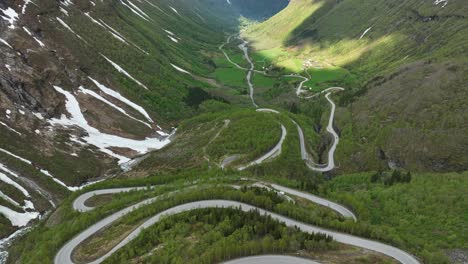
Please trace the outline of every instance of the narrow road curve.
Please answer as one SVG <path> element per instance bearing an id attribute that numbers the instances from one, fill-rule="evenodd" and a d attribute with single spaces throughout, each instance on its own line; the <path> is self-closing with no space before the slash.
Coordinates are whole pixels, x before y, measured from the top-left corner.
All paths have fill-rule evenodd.
<path id="1" fill-rule="evenodd" d="M 333 142 L 328 152 L 328 162 L 326 166 L 319 164 L 314 164 L 311 160 L 305 149 L 304 136 L 301 128 L 298 126 L 299 135 L 301 144 L 301 154 L 306 164 L 309 169 L 320 172 L 325 172 L 333 170 L 335 167 L 334 155 L 339 141 L 339 137 L 333 127 L 333 124 L 336 107 L 334 103 L 330 98 L 331 92 L 328 92 L 325 96 L 331 106 L 331 110 L 327 127 L 327 132 L 332 135 Z"/>
<path id="2" fill-rule="evenodd" d="M 303 79 L 303 81 L 299 83 L 298 87 L 296 89 L 296 94 L 299 98 L 303 91 L 302 89 L 305 83 L 310 80 L 310 79 L 300 75 L 291 74 L 289 75 L 285 75 L 282 77 L 290 77 L 299 78 Z"/>
<path id="3" fill-rule="evenodd" d="M 280 155 L 282 151 L 282 146 L 285 139 L 287 135 L 287 131 L 285 127 L 281 124 L 282 135 L 278 143 L 268 152 L 259 158 L 244 166 L 239 167 L 238 170 L 242 171 L 249 167 L 263 163 L 265 160 L 270 159 L 276 157 Z"/>
<path id="4" fill-rule="evenodd" d="M 279 191 L 303 198 L 305 199 L 321 205 L 329 208 L 333 210 L 341 215 L 346 218 L 351 218 L 356 222 L 357 222 L 357 218 L 353 212 L 344 206 L 341 205 L 331 201 L 311 194 L 299 191 L 286 187 L 279 185 L 271 183 L 269 183 L 270 186 L 275 189 Z"/>
<path id="5" fill-rule="evenodd" d="M 106 189 L 93 191 L 83 194 L 74 200 L 73 205 L 73 209 L 79 212 L 86 212 L 90 211 L 94 209 L 94 207 L 89 207 L 85 205 L 85 202 L 91 198 L 95 196 L 109 194 L 114 194 L 128 192 L 135 191 L 139 191 L 149 189 L 146 187 L 130 187 L 128 188 L 124 188 Z"/>
<path id="6" fill-rule="evenodd" d="M 382 253 L 406 264 L 419 264 L 419 261 L 411 255 L 397 248 L 378 242 L 342 233 L 332 231 L 303 223 L 257 207 L 240 202 L 225 200 L 204 200 L 179 205 L 166 210 L 157 214 L 146 221 L 131 233 L 117 245 L 107 253 L 98 259 L 90 263 L 95 264 L 103 262 L 105 259 L 137 237 L 144 229 L 149 227 L 160 221 L 161 217 L 180 213 L 192 210 L 204 208 L 238 208 L 244 212 L 248 212 L 253 210 L 258 212 L 262 215 L 267 215 L 276 220 L 285 224 L 290 227 L 296 227 L 303 232 L 312 233 L 322 233 L 330 236 L 336 241 L 348 245 L 360 247 Z M 149 199 L 134 205 L 126 208 L 100 221 L 96 224 L 90 227 L 68 242 L 59 250 L 54 260 L 55 264 L 73 264 L 71 257 L 73 250 L 82 242 L 106 226 L 134 210 L 144 204 L 149 204 Z M 153 202 L 159 197 L 156 197 L 151 201 Z"/>
<path id="7" fill-rule="evenodd" d="M 262 256 L 258 256 L 241 258 L 225 262 L 223 263 L 226 264 L 320 264 L 320 263 L 307 259 L 297 257 L 278 255 L 260 255 Z"/>
<path id="8" fill-rule="evenodd" d="M 229 35 L 226 42 L 219 46 L 219 50 L 223 53 L 226 59 L 237 68 L 243 70 L 247 71 L 250 70 L 246 68 L 241 66 L 233 61 L 231 59 L 228 54 L 224 51 L 224 47 L 231 42 L 232 38 L 236 36 L 237 35 Z"/>

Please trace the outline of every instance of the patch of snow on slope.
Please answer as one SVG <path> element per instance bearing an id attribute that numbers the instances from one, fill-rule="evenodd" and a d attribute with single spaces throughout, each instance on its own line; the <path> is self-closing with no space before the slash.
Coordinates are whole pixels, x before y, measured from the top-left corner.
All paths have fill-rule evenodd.
<path id="1" fill-rule="evenodd" d="M 171 63 L 171 66 L 177 70 L 177 71 L 188 74 L 192 74 L 191 73 L 175 65 Z"/>
<path id="2" fill-rule="evenodd" d="M 23 30 L 32 37 L 33 37 L 33 38 L 41 47 L 45 47 L 45 44 L 34 36 L 27 28 L 23 26 Z"/>
<path id="3" fill-rule="evenodd" d="M 164 29 L 164 31 L 172 36 L 174 36 L 176 35 L 172 32 L 168 30 Z"/>
<path id="4" fill-rule="evenodd" d="M 2 11 L 4 15 L 0 15 L 0 17 L 7 21 L 10 25 L 8 26 L 10 29 L 14 29 L 15 27 L 14 25 L 18 18 L 18 15 L 16 11 L 10 7 L 6 8 L 8 9 L 1 9 L 0 7 L 0 11 Z"/>
<path id="5" fill-rule="evenodd" d="M 26 13 L 26 9 L 28 5 L 28 4 L 32 2 L 32 0 L 25 0 L 23 5 L 22 8 L 22 14 L 24 15 Z"/>
<path id="6" fill-rule="evenodd" d="M 19 135 L 23 135 L 22 134 L 9 126 L 5 123 L 0 121 L 1 126 L 2 125 L 11 131 Z"/>
<path id="7" fill-rule="evenodd" d="M 129 106 L 137 111 L 145 117 L 150 123 L 154 123 L 154 122 L 144 108 L 131 101 L 124 97 L 119 93 L 109 88 L 90 77 L 88 77 L 101 91 L 114 98 Z"/>
<path id="8" fill-rule="evenodd" d="M 11 185 L 17 189 L 21 192 L 27 197 L 30 197 L 30 195 L 28 191 L 23 187 L 19 184 L 12 180 L 6 175 L 2 173 L 0 173 L 0 180 L 7 184 Z M 1 170 L 17 178 L 19 177 L 16 173 L 10 170 L 4 165 L 0 163 L 0 170 Z"/>
<path id="9" fill-rule="evenodd" d="M 137 11 L 130 6 L 126 4 L 123 0 L 120 0 L 121 4 L 128 8 L 134 13 L 143 19 L 149 22 L 149 20 Z"/>
<path id="10" fill-rule="evenodd" d="M 448 4 L 448 0 L 436 0 L 434 1 L 434 5 L 436 5 L 436 6 L 442 3 L 441 7 L 443 8 L 444 7 Z"/>
<path id="11" fill-rule="evenodd" d="M 117 64 L 105 56 L 101 54 L 101 56 L 103 56 L 117 71 L 123 74 L 135 82 L 139 85 L 147 90 L 149 89 L 143 84 L 132 76 L 121 67 Z"/>
<path id="12" fill-rule="evenodd" d="M 171 10 L 175 12 L 176 14 L 180 16 L 179 12 L 177 12 L 179 11 L 174 8 L 175 7 L 169 6 Z"/>
<path id="13" fill-rule="evenodd" d="M 130 5 L 136 10 L 149 19 L 151 18 L 139 8 L 129 0 L 127 0 Z"/>
<path id="14" fill-rule="evenodd" d="M 95 98 L 100 101 L 101 101 L 110 106 L 116 110 L 120 112 L 131 119 L 132 119 L 145 125 L 151 128 L 151 125 L 130 115 L 123 109 L 114 104 L 93 91 L 80 86 L 79 89 L 80 92 L 91 96 Z"/>
<path id="15" fill-rule="evenodd" d="M 369 31 L 372 29 L 372 25 L 371 27 L 367 28 L 362 34 L 359 39 L 362 39 L 368 32 Z"/>
<path id="16" fill-rule="evenodd" d="M 62 7 L 59 7 L 59 9 L 64 15 L 69 16 L 69 14 L 67 10 Z"/>
<path id="17" fill-rule="evenodd" d="M 137 45 L 126 39 L 123 35 L 100 19 L 98 20 L 94 19 L 89 13 L 85 13 L 85 15 L 91 19 L 92 21 L 105 29 L 110 33 L 116 38 L 120 41 L 121 41 L 128 45 L 129 42 L 131 44 L 140 51 L 148 55 L 149 53 L 144 50 Z"/>
<path id="18" fill-rule="evenodd" d="M 37 118 L 40 120 L 44 120 L 44 118 L 41 113 L 35 112 L 31 113 Z"/>
<path id="19" fill-rule="evenodd" d="M 40 214 L 37 212 L 30 212 L 20 213 L 12 210 L 4 206 L 0 206 L 0 214 L 4 215 L 7 219 L 8 218 L 13 226 L 22 227 L 26 226 L 29 222 L 39 217 Z"/>
<path id="20" fill-rule="evenodd" d="M 14 48 L 8 43 L 8 42 L 1 38 L 0 37 L 0 42 L 12 49 Z"/>
<path id="21" fill-rule="evenodd" d="M 32 165 L 32 162 L 19 156 L 12 153 L 2 148 L 0 148 L 0 152 L 2 152 L 15 158 L 27 164 Z"/>
<path id="22" fill-rule="evenodd" d="M 115 34 L 119 36 L 126 41 L 130 43 L 139 50 L 147 55 L 150 54 L 144 50 L 137 45 L 127 39 L 120 33 L 116 30 L 106 23 L 101 19 L 99 19 L 100 24 L 101 23 L 111 31 L 115 33 Z"/>
<path id="23" fill-rule="evenodd" d="M 86 42 L 81 36 L 71 29 L 71 27 L 66 24 L 63 20 L 57 17 L 56 16 L 57 21 L 68 30 L 78 37 L 80 39 Z"/>
<path id="24" fill-rule="evenodd" d="M 20 204 L 13 199 L 7 195 L 0 191 L 0 198 L 1 198 L 11 204 L 17 207 L 21 207 Z"/>
<path id="25" fill-rule="evenodd" d="M 89 134 L 81 139 L 90 144 L 96 146 L 100 151 L 119 159 L 119 165 L 129 161 L 129 158 L 119 155 L 110 150 L 111 147 L 126 148 L 134 150 L 140 154 L 143 154 L 155 149 L 159 149 L 170 143 L 170 139 L 166 138 L 161 140 L 157 138 L 147 138 L 144 140 L 134 140 L 113 135 L 102 133 L 95 128 L 90 126 L 84 117 L 79 104 L 74 95 L 69 92 L 64 90 L 58 86 L 54 86 L 55 90 L 65 96 L 66 100 L 66 109 L 71 114 L 69 118 L 64 115 L 59 119 L 54 119 L 50 120 L 51 125 L 74 126 L 80 127 Z"/>
<path id="26" fill-rule="evenodd" d="M 73 2 L 70 0 L 64 0 L 62 3 L 66 6 L 73 5 Z"/>
<path id="27" fill-rule="evenodd" d="M 91 19 L 92 22 L 100 26 L 110 33 L 113 37 L 126 44 L 127 45 L 129 44 L 126 41 L 120 34 L 118 35 L 108 29 L 105 25 L 100 22 L 96 20 L 88 13 L 84 13 L 87 17 Z"/>
<path id="28" fill-rule="evenodd" d="M 36 167 L 32 162 L 26 159 L 12 153 L 4 149 L 0 148 L 0 152 L 6 153 L 7 154 L 25 163 L 34 167 L 40 171 L 43 174 L 47 176 L 52 178 L 54 181 L 63 186 L 71 191 L 75 191 L 79 189 L 79 187 L 70 187 L 52 175 L 46 170 Z"/>
<path id="29" fill-rule="evenodd" d="M 167 35 L 169 39 L 171 39 L 173 42 L 178 43 L 178 40 L 175 38 L 169 35 Z"/>

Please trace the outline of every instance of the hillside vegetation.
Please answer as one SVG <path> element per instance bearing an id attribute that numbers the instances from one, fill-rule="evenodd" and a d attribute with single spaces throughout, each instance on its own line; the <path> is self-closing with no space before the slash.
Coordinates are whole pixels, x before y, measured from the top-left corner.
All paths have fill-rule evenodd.
<path id="1" fill-rule="evenodd" d="M 293 0 L 284 10 L 267 21 L 246 28 L 243 35 L 250 40 L 257 53 L 265 55 L 272 63 L 300 72 L 304 62 L 308 62 L 308 71 L 312 76 L 311 82 L 319 82 L 325 78 L 327 84 L 343 86 L 347 90 L 339 96 L 342 108 L 338 114 L 336 123 L 344 139 L 339 156 L 345 171 L 357 171 L 389 167 L 402 167 L 414 170 L 451 171 L 462 171 L 467 169 L 467 153 L 464 147 L 468 141 L 465 123 L 467 106 L 465 102 L 468 96 L 465 86 L 468 69 L 467 61 L 468 47 L 468 8 L 464 1 L 458 0 L 437 4 L 433 1 L 417 0 L 399 2 L 385 1 L 369 1 L 365 2 L 353 0 L 337 1 L 319 0 L 313 1 Z M 343 78 L 337 73 L 344 70 L 350 73 Z M 290 63 L 299 59 L 299 68 Z"/>

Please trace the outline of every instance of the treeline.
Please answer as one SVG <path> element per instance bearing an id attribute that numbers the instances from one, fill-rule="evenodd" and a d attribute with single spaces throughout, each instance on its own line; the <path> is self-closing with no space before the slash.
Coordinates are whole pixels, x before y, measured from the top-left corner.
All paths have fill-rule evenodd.
<path id="1" fill-rule="evenodd" d="M 371 173 L 360 173 L 335 178 L 322 186 L 321 194 L 344 203 L 356 213 L 360 223 L 364 222 L 374 234 L 376 238 L 387 241 L 400 248 L 405 249 L 421 258 L 424 263 L 432 263 L 436 264 L 449 263 L 446 252 L 453 249 L 462 248 L 466 245 L 467 235 L 460 231 L 460 227 L 464 225 L 466 212 L 466 187 L 468 183 L 468 173 L 450 173 L 446 174 L 416 173 L 412 174 L 410 182 L 402 184 L 385 185 L 381 182 L 373 183 L 371 178 L 375 176 Z M 386 176 L 390 177 L 393 172 Z"/>
<path id="2" fill-rule="evenodd" d="M 331 237 L 323 234 L 310 234 L 301 232 L 297 229 L 287 227 L 268 216 L 262 216 L 256 211 L 242 212 L 237 209 L 208 208 L 191 211 L 165 218 L 159 223 L 145 230 L 133 241 L 108 259 L 104 263 L 128 263 L 137 259 L 139 263 L 191 263 L 195 264 L 204 263 L 217 263 L 239 257 L 260 254 L 282 254 L 301 250 L 314 251 L 323 251 L 337 249 L 337 244 L 333 242 Z"/>

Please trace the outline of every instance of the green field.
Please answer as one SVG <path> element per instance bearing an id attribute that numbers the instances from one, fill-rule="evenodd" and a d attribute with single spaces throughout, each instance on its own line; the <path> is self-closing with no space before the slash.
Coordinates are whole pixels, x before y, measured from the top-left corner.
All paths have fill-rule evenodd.
<path id="1" fill-rule="evenodd" d="M 245 71 L 235 68 L 218 68 L 214 71 L 213 75 L 215 79 L 228 86 L 235 87 L 246 87 L 247 85 L 246 81 L 245 80 L 245 75 L 246 75 Z"/>

